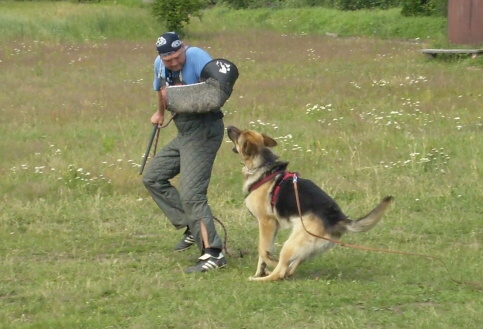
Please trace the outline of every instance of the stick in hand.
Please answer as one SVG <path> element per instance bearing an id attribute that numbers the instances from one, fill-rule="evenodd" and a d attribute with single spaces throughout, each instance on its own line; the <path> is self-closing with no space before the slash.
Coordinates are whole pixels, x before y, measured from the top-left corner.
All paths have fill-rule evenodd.
<path id="1" fill-rule="evenodd" d="M 156 123 L 154 126 L 153 124 L 153 129 L 151 134 L 147 148 L 145 152 L 141 166 L 139 171 L 139 175 L 141 175 L 142 174 L 148 158 L 154 140 L 159 127 Z"/>

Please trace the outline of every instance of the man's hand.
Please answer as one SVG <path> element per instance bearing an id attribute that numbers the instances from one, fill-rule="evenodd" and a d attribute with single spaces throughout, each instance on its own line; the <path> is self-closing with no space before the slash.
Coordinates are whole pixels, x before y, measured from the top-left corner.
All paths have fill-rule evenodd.
<path id="1" fill-rule="evenodd" d="M 152 116 L 151 119 L 151 123 L 154 124 L 158 124 L 156 125 L 161 126 L 163 124 L 164 120 L 164 110 L 162 114 L 160 111 L 156 111 Z"/>

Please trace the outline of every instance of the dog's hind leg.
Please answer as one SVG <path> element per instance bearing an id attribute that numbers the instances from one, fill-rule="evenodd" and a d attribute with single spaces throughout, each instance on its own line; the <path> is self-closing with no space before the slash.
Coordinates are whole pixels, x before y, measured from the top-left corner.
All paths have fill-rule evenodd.
<path id="1" fill-rule="evenodd" d="M 286 274 L 286 277 L 292 276 L 299 265 L 304 261 L 310 258 L 316 254 L 324 253 L 326 251 L 330 249 L 334 246 L 334 243 L 320 239 L 314 242 L 312 236 L 308 241 L 304 242 L 308 245 L 306 246 L 302 246 L 299 250 L 302 254 L 289 264 L 288 270 Z"/>
<path id="2" fill-rule="evenodd" d="M 269 274 L 269 271 L 265 269 L 267 265 L 274 267 L 277 265 L 278 261 L 272 254 L 274 241 L 277 234 L 279 228 L 276 219 L 272 218 L 264 218 L 259 220 L 259 241 L 258 250 L 259 256 L 257 268 L 256 272 L 254 277 L 261 277 L 265 276 Z"/>

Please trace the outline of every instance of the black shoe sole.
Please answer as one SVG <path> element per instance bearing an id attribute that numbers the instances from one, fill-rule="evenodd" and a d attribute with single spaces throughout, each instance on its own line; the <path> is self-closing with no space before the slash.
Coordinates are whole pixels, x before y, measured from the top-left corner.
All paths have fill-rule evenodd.
<path id="1" fill-rule="evenodd" d="M 191 245 L 187 247 L 182 249 L 175 249 L 172 251 L 177 252 L 181 252 L 186 250 L 192 247 L 194 245 Z"/>

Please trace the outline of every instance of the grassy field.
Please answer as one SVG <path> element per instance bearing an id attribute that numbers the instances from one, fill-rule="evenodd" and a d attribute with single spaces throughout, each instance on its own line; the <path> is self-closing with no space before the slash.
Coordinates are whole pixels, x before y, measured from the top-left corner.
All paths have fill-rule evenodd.
<path id="1" fill-rule="evenodd" d="M 151 87 L 154 42 L 161 30 L 143 6 L 79 5 L 71 3 L 0 3 L 0 73 L 0 177 L 0 328 L 264 328 L 478 328 L 483 320 L 483 293 L 480 286 L 454 283 L 441 263 L 433 259 L 338 248 L 304 263 L 292 279 L 270 284 L 248 282 L 256 267 L 257 223 L 243 207 L 241 165 L 226 138 L 217 159 L 208 198 L 216 215 L 227 226 L 229 251 L 235 255 L 245 252 L 244 258 L 231 257 L 227 269 L 201 275 L 185 275 L 183 269 L 193 264 L 198 255 L 195 249 L 177 255 L 170 251 L 180 237 L 156 207 L 141 183 L 138 169 L 151 129 L 149 118 L 156 108 L 156 99 Z M 384 195 L 393 195 L 396 201 L 380 225 L 365 234 L 344 236 L 346 243 L 434 256 L 444 261 L 454 279 L 464 281 L 483 281 L 482 167 L 483 134 L 481 74 L 479 59 L 429 60 L 418 51 L 441 38 L 441 29 L 428 36 L 351 36 L 335 37 L 324 32 L 343 33 L 323 25 L 315 32 L 294 26 L 286 31 L 260 18 L 262 11 L 237 13 L 237 18 L 248 22 L 237 27 L 234 14 L 218 9 L 206 13 L 202 22 L 194 19 L 188 29 L 187 44 L 205 47 L 215 57 L 224 57 L 236 62 L 241 73 L 232 96 L 224 108 L 226 125 L 257 129 L 279 140 L 277 151 L 301 176 L 313 179 L 340 203 L 346 214 L 353 218 L 366 214 Z M 341 15 L 339 25 L 368 20 L 364 11 L 358 17 Z M 160 146 L 176 133 L 173 124 L 161 131 Z M 293 20 L 300 19 L 304 11 L 294 11 Z M 330 12 L 314 11 L 314 15 L 334 15 Z M 282 232 L 278 247 L 289 232 Z"/>

